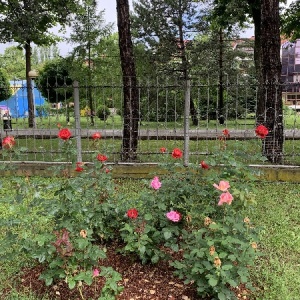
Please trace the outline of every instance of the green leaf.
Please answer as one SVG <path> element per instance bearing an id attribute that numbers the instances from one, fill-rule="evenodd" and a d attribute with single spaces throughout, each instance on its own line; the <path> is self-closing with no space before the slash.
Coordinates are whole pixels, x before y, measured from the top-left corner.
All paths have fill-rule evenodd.
<path id="1" fill-rule="evenodd" d="M 168 231 L 167 231 L 165 231 L 164 233 L 164 237 L 167 241 L 170 237 L 171 239 L 172 233 Z"/>
<path id="2" fill-rule="evenodd" d="M 146 247 L 144 245 L 140 247 L 139 250 L 142 255 L 145 253 L 146 249 Z"/>
<path id="3" fill-rule="evenodd" d="M 76 285 L 76 281 L 72 278 L 68 278 L 68 285 L 69 289 L 73 289 Z"/>
<path id="4" fill-rule="evenodd" d="M 88 246 L 89 242 L 87 239 L 83 238 L 79 239 L 78 240 L 78 247 L 80 250 L 84 249 Z"/>
<path id="5" fill-rule="evenodd" d="M 223 252 L 222 251 L 219 255 L 219 258 L 225 258 L 227 255 L 227 253 Z"/>
<path id="6" fill-rule="evenodd" d="M 210 277 L 212 278 L 209 278 L 208 282 L 211 287 L 213 287 L 217 285 L 218 284 L 218 280 L 216 278 Z"/>
<path id="7" fill-rule="evenodd" d="M 53 282 L 53 278 L 51 277 L 47 277 L 46 276 L 45 281 L 46 286 L 50 286 Z"/>
<path id="8" fill-rule="evenodd" d="M 145 214 L 144 218 L 146 219 L 144 220 L 150 221 L 148 220 L 152 220 L 152 215 L 150 214 Z"/>
<path id="9" fill-rule="evenodd" d="M 222 270 L 227 271 L 225 270 L 229 270 L 233 268 L 233 265 L 232 265 L 226 264 L 228 265 L 223 265 L 222 268 Z"/>
<path id="10" fill-rule="evenodd" d="M 226 296 L 223 292 L 219 292 L 218 295 L 218 299 L 221 300 L 226 300 Z"/>
<path id="11" fill-rule="evenodd" d="M 171 248 L 174 252 L 178 252 L 179 251 L 179 247 L 178 244 L 171 244 L 170 248 L 171 246 Z"/>

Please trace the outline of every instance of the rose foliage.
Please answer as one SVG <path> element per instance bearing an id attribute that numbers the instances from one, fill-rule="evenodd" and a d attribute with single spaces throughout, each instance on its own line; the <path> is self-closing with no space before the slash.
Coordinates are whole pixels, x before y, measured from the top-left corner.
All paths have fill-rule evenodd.
<path id="1" fill-rule="evenodd" d="M 117 242 L 124 255 L 132 255 L 139 258 L 142 263 L 157 263 L 162 260 L 167 260 L 174 269 L 176 274 L 188 284 L 194 284 L 200 296 L 218 299 L 234 299 L 233 290 L 242 284 L 251 289 L 250 271 L 259 255 L 259 230 L 248 217 L 248 211 L 255 207 L 254 171 L 238 161 L 236 155 L 224 149 L 214 156 L 201 158 L 209 168 L 203 168 L 203 163 L 190 164 L 188 168 L 179 168 L 178 158 L 182 157 L 182 151 L 176 147 L 169 155 L 174 158 L 174 163 L 162 164 L 164 172 L 152 175 L 150 179 L 141 181 L 139 191 L 129 198 L 122 192 L 118 194 L 118 187 L 112 177 L 112 172 L 106 172 L 106 159 L 101 159 L 97 156 L 93 165 L 87 166 L 80 163 L 74 163 L 74 176 L 67 175 L 58 183 L 40 187 L 32 183 L 30 179 L 24 180 L 16 185 L 18 190 L 16 199 L 8 199 L 11 211 L 18 210 L 22 205 L 22 214 L 17 217 L 1 221 L 1 225 L 9 228 L 0 248 L 12 246 L 18 253 L 22 251 L 42 265 L 44 270 L 41 277 L 49 286 L 64 278 L 70 288 L 80 287 L 83 281 L 90 285 L 96 276 L 105 276 L 108 285 L 102 290 L 111 295 L 117 295 L 122 288 L 115 283 L 121 278 L 113 269 L 102 267 L 107 245 L 112 241 Z M 38 191 L 42 189 L 54 190 L 52 199 L 43 199 Z M 39 208 L 38 219 L 25 219 L 33 207 Z M 30 228 L 25 234 L 18 235 L 14 227 Z M 35 226 L 42 217 L 45 226 Z"/>

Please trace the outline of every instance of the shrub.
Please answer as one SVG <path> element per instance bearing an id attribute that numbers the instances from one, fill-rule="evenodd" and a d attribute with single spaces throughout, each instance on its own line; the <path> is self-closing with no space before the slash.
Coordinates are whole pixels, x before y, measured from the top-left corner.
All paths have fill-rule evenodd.
<path id="1" fill-rule="evenodd" d="M 107 120 L 108 117 L 111 113 L 108 107 L 104 105 L 102 105 L 98 107 L 97 110 L 97 117 L 104 121 Z"/>

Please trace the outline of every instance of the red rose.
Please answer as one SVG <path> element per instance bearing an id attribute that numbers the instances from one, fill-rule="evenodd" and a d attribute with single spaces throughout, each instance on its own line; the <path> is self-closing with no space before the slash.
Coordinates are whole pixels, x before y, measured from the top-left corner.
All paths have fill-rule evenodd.
<path id="1" fill-rule="evenodd" d="M 76 165 L 75 171 L 78 172 L 82 172 L 84 170 L 82 166 L 83 166 L 83 163 L 81 162 L 77 162 Z"/>
<path id="2" fill-rule="evenodd" d="M 8 149 L 14 148 L 13 147 L 15 144 L 16 143 L 14 137 L 10 136 L 6 136 L 8 137 L 3 138 L 2 143 L 3 148 Z"/>
<path id="3" fill-rule="evenodd" d="M 165 153 L 167 149 L 165 147 L 161 147 L 160 150 L 161 153 Z"/>
<path id="4" fill-rule="evenodd" d="M 172 152 L 172 157 L 176 159 L 181 158 L 183 154 L 181 150 L 179 148 L 175 148 Z"/>
<path id="5" fill-rule="evenodd" d="M 209 169 L 209 165 L 207 164 L 203 161 L 202 160 L 200 164 L 203 169 Z"/>
<path id="6" fill-rule="evenodd" d="M 127 216 L 132 219 L 136 219 L 138 216 L 138 211 L 134 208 L 130 209 L 127 211 Z"/>
<path id="7" fill-rule="evenodd" d="M 269 132 L 267 128 L 263 125 L 260 125 L 256 127 L 255 131 L 256 135 L 262 139 L 263 139 L 267 136 Z"/>
<path id="8" fill-rule="evenodd" d="M 224 136 L 227 138 L 231 137 L 230 136 L 230 133 L 228 129 L 225 129 L 222 131 Z"/>
<path id="9" fill-rule="evenodd" d="M 95 133 L 92 135 L 92 139 L 95 140 L 102 138 L 101 137 L 101 135 L 98 131 L 97 133 Z"/>
<path id="10" fill-rule="evenodd" d="M 97 160 L 101 162 L 104 162 L 108 159 L 107 156 L 100 154 L 97 155 Z"/>
<path id="11" fill-rule="evenodd" d="M 63 140 L 67 140 L 71 137 L 71 133 L 69 129 L 65 128 L 64 128 L 60 130 L 58 134 L 58 137 Z"/>

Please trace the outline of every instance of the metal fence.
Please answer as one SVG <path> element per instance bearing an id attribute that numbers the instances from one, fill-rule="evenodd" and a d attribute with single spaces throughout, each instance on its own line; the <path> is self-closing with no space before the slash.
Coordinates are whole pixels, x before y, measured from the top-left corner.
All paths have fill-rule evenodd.
<path id="1" fill-rule="evenodd" d="M 139 162 L 158 162 L 167 160 L 175 147 L 183 150 L 185 162 L 200 162 L 213 154 L 226 149 L 239 153 L 247 153 L 247 163 L 258 163 L 256 155 L 261 153 L 262 143 L 255 135 L 255 116 L 257 96 L 257 88 L 255 84 L 248 82 L 246 77 L 237 78 L 232 82 L 226 81 L 221 87 L 213 78 L 207 77 L 187 82 L 177 80 L 162 81 L 158 79 L 139 80 L 138 88 L 139 94 L 139 120 L 137 156 Z M 0 103 L 0 112 L 2 124 L 1 137 L 14 136 L 16 141 L 15 150 L 2 156 L 1 160 L 36 161 L 44 161 L 48 162 L 78 160 L 89 162 L 94 161 L 98 153 L 105 154 L 112 163 L 120 161 L 122 144 L 123 126 L 122 108 L 123 104 L 123 87 L 121 81 L 97 84 L 91 86 L 81 82 L 74 86 L 65 85 L 52 87 L 56 94 L 55 101 L 49 102 L 50 97 L 43 98 L 39 91 L 41 88 L 34 85 L 30 88 L 34 91 L 35 113 L 35 128 L 28 128 L 27 88 L 24 82 L 14 86 L 13 97 Z M 300 144 L 299 140 L 300 108 L 297 103 L 299 83 L 283 85 L 284 117 L 284 163 L 299 165 Z M 58 138 L 59 128 L 69 128 L 72 133 L 71 144 L 77 152 L 71 157 L 65 153 L 65 142 Z M 92 135 L 98 131 L 101 135 L 101 140 L 92 140 Z M 7 109 L 10 113 L 9 122 L 3 114 Z M 231 136 L 224 136 L 223 129 L 228 129 Z"/>

